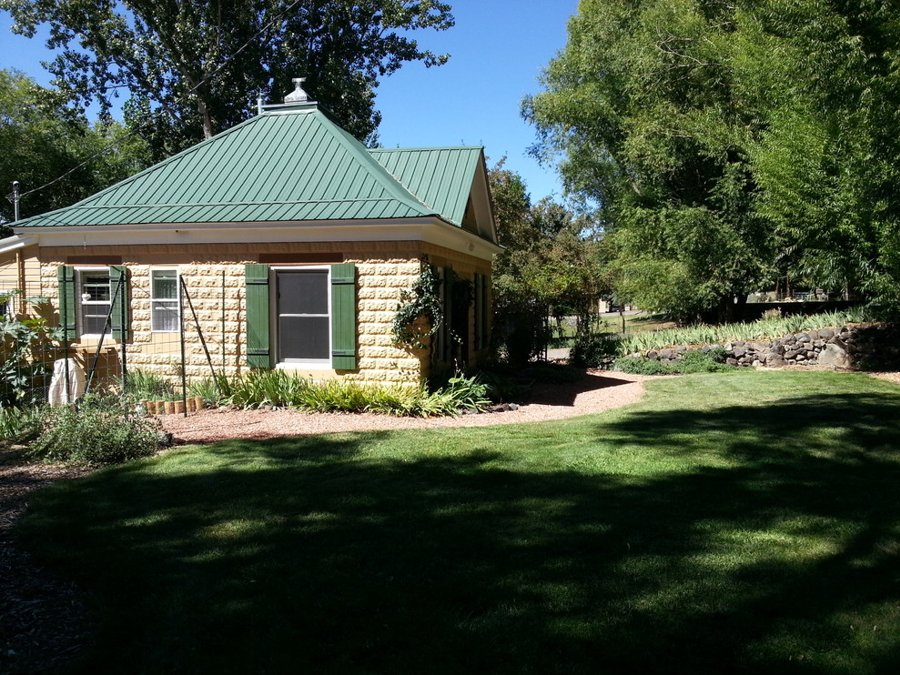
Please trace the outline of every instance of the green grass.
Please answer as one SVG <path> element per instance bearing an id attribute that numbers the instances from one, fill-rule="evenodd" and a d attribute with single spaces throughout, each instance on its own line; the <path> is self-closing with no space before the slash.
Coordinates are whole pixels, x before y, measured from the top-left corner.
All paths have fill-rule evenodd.
<path id="1" fill-rule="evenodd" d="M 74 579 L 91 594 L 99 624 L 95 646 L 78 666 L 85 672 L 342 672 L 725 673 L 741 672 L 896 673 L 900 648 L 900 388 L 856 374 L 739 372 L 653 381 L 646 401 L 623 411 L 558 423 L 489 428 L 338 435 L 189 447 L 54 486 L 37 494 L 18 532 L 27 547 L 58 573 Z"/>

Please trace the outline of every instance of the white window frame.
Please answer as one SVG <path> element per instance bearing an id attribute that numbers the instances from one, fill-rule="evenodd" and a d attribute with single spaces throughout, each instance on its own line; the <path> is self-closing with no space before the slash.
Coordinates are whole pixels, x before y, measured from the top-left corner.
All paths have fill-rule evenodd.
<path id="1" fill-rule="evenodd" d="M 269 270 L 270 306 L 270 330 L 272 349 L 272 356 L 276 369 L 294 369 L 327 370 L 332 368 L 333 336 L 331 265 L 295 265 L 293 266 L 270 266 Z M 326 271 L 326 306 L 328 311 L 327 315 L 299 315 L 319 317 L 328 316 L 328 356 L 324 359 L 291 359 L 279 360 L 279 341 L 280 337 L 278 327 L 278 272 L 302 272 L 305 271 Z"/>
<path id="2" fill-rule="evenodd" d="M 80 331 L 84 331 L 83 305 L 87 304 L 92 305 L 102 305 L 111 306 L 113 302 L 113 297 L 114 291 L 111 284 L 111 272 L 109 266 L 76 266 L 75 271 L 76 329 L 80 337 L 92 339 L 108 338 L 112 336 L 112 321 L 110 321 L 110 327 L 109 331 L 102 335 L 98 333 L 85 333 Z M 82 278 L 84 273 L 97 273 L 100 272 L 105 272 L 108 278 L 110 302 L 84 301 L 82 298 Z"/>
<path id="3" fill-rule="evenodd" d="M 156 303 L 168 303 L 175 302 L 176 306 L 178 325 L 180 327 L 182 319 L 181 312 L 181 285 L 180 270 L 178 267 L 166 266 L 150 267 L 149 273 L 150 277 L 149 281 L 150 309 L 150 323 L 151 333 L 171 334 L 181 332 L 179 327 L 172 330 L 168 330 L 158 329 L 154 327 L 154 315 L 153 308 Z M 153 276 L 155 272 L 174 272 L 176 279 L 176 297 L 164 299 L 154 297 L 154 281 Z"/>

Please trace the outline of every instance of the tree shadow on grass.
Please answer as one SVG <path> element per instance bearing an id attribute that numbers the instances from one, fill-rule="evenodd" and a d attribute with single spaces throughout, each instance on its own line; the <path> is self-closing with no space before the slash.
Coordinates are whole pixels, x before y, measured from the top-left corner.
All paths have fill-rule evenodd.
<path id="1" fill-rule="evenodd" d="M 224 443 L 146 466 L 138 463 L 45 491 L 21 531 L 31 546 L 95 591 L 103 624 L 98 646 L 80 665 L 85 670 L 261 672 L 711 672 L 893 672 L 900 648 L 899 397 L 833 396 L 787 402 L 775 409 L 731 408 L 634 413 L 585 434 L 583 457 L 601 452 L 654 453 L 654 462 L 640 472 L 566 469 L 531 468 L 515 461 L 516 448 L 473 440 L 461 450 L 441 450 L 442 434 L 373 434 Z M 377 453 L 378 444 L 403 443 L 415 443 L 409 453 Z"/>

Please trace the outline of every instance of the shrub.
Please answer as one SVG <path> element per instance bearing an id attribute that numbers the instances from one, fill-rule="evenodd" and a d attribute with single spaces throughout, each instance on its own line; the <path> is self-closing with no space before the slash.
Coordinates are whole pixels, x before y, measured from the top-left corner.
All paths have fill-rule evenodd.
<path id="1" fill-rule="evenodd" d="M 615 358 L 619 349 L 619 338 L 615 334 L 607 333 L 597 333 L 595 334 L 583 335 L 578 337 L 570 353 L 570 363 L 577 366 L 595 368 L 607 365 Z"/>
<path id="2" fill-rule="evenodd" d="M 176 394 L 175 387 L 171 381 L 161 376 L 151 372 L 139 370 L 129 370 L 126 379 L 125 393 L 139 400 L 147 399 L 154 400 L 174 400 L 181 397 Z"/>
<path id="3" fill-rule="evenodd" d="M 34 405 L 42 400 L 42 391 L 52 370 L 52 355 L 57 346 L 59 335 L 59 329 L 50 327 L 44 318 L 10 319 L 0 316 L 0 406 L 16 407 Z"/>
<path id="4" fill-rule="evenodd" d="M 229 390 L 227 384 L 227 379 L 220 376 L 215 378 L 209 377 L 201 379 L 191 380 L 188 390 L 191 397 L 199 396 L 209 403 L 219 403 L 223 398 L 228 396 Z"/>
<path id="5" fill-rule="evenodd" d="M 461 410 L 480 410 L 489 404 L 486 385 L 475 378 L 451 377 L 446 386 L 431 392 L 423 387 L 396 386 L 384 387 L 343 380 L 333 380 L 321 383 L 315 383 L 284 371 L 258 370 L 234 378 L 229 384 L 229 393 L 225 402 L 241 407 L 253 408 L 265 406 L 291 407 L 317 412 L 373 412 L 385 414 L 413 416 L 456 415 Z"/>
<path id="6" fill-rule="evenodd" d="M 135 458 L 151 455 L 165 445 L 165 438 L 156 419 L 148 416 L 132 399 L 107 396 L 87 395 L 75 406 L 66 406 L 54 408 L 45 408 L 39 434 L 28 450 L 32 456 L 48 461 L 68 461 L 87 464 L 106 464 L 122 462 Z"/>
<path id="7" fill-rule="evenodd" d="M 718 326 L 697 325 L 683 328 L 635 333 L 621 340 L 619 353 L 624 355 L 635 352 L 659 349 L 679 345 L 692 345 L 722 343 L 738 340 L 750 341 L 772 339 L 803 331 L 842 326 L 848 323 L 864 322 L 871 317 L 865 308 L 853 308 L 846 310 L 828 312 L 807 316 L 798 315 L 779 318 L 765 318 L 754 322 L 726 324 Z"/>
<path id="8" fill-rule="evenodd" d="M 623 372 L 644 375 L 664 375 L 720 372 L 730 370 L 734 368 L 722 362 L 724 358 L 724 349 L 712 349 L 707 351 L 695 350 L 686 352 L 679 361 L 667 362 L 639 357 L 621 357 L 615 361 L 615 368 Z"/>
<path id="9" fill-rule="evenodd" d="M 0 407 L 0 438 L 15 443 L 24 443 L 35 439 L 40 431 L 44 415 L 44 408 L 36 406 L 19 408 L 6 408 Z"/>

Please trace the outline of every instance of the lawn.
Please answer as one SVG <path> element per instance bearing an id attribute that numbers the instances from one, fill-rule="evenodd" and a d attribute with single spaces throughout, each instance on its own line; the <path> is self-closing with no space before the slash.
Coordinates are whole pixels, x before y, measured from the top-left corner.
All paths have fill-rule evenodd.
<path id="1" fill-rule="evenodd" d="M 382 672 L 687 673 L 712 672 L 894 673 L 900 663 L 900 387 L 855 374 L 742 372 L 654 381 L 645 402 L 621 411 L 559 423 L 510 427 L 327 436 L 189 447 L 39 492 L 18 532 L 29 549 L 90 592 L 99 625 L 96 644 L 78 666 L 86 672 Z"/>

